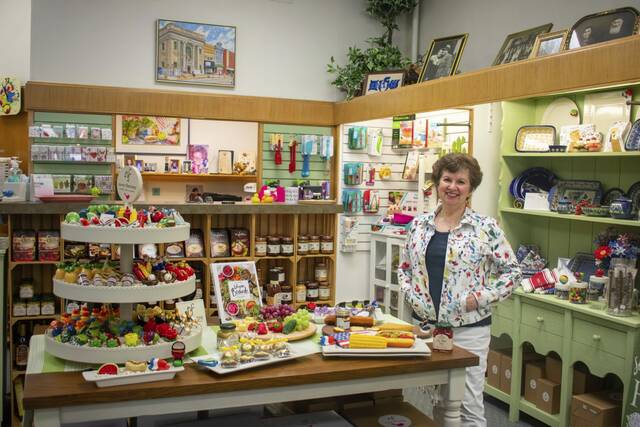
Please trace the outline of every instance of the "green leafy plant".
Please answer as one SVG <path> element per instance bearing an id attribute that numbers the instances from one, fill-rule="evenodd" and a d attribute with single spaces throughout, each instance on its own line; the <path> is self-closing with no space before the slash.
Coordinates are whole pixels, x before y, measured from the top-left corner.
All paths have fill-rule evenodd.
<path id="1" fill-rule="evenodd" d="M 411 61 L 402 55 L 400 49 L 392 44 L 393 31 L 398 28 L 396 20 L 400 14 L 412 11 L 418 0 L 367 0 L 367 12 L 385 27 L 385 33 L 380 37 L 375 37 L 367 40 L 369 47 L 364 50 L 355 46 L 349 47 L 347 54 L 347 63 L 343 66 L 339 65 L 332 56 L 326 70 L 337 77 L 331 83 L 346 93 L 346 98 L 350 99 L 361 94 L 362 82 L 366 75 L 371 72 L 402 69 L 408 66 Z"/>

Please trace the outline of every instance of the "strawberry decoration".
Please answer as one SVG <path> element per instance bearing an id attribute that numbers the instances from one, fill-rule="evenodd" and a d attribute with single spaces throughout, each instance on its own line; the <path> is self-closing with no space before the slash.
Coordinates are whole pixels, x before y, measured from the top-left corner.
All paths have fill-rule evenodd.
<path id="1" fill-rule="evenodd" d="M 257 334 L 260 335 L 265 335 L 269 333 L 268 328 L 266 324 L 264 323 L 260 323 L 257 328 Z"/>

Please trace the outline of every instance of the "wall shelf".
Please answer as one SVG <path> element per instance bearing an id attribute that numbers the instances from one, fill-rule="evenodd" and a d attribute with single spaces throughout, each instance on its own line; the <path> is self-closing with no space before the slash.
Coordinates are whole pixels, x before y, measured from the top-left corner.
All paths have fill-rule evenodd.
<path id="1" fill-rule="evenodd" d="M 545 211 L 526 210 L 517 208 L 502 208 L 499 212 L 504 213 L 545 217 L 555 219 L 560 219 L 585 222 L 607 224 L 617 226 L 640 227 L 640 220 L 626 219 L 618 219 L 607 217 L 592 217 L 584 215 L 560 214 L 555 212 Z"/>
<path id="2" fill-rule="evenodd" d="M 503 157 L 509 159 L 527 157 L 571 158 L 577 157 L 594 158 L 599 158 L 604 157 L 608 158 L 621 157 L 640 157 L 640 151 L 630 151 L 628 152 L 565 152 L 557 153 L 553 152 L 527 153 L 508 153 L 503 155 Z"/>
<path id="3" fill-rule="evenodd" d="M 143 172 L 142 175 L 143 179 L 151 181 L 182 181 L 215 182 L 254 182 L 258 179 L 256 175 L 244 175 L 222 174 L 191 174 L 173 173 Z"/>

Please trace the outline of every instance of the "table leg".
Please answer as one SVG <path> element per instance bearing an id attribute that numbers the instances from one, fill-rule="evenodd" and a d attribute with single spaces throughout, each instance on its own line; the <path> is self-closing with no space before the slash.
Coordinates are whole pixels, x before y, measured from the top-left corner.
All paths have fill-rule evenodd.
<path id="1" fill-rule="evenodd" d="M 464 397 L 465 390 L 466 368 L 460 368 L 458 369 L 453 369 L 449 371 L 448 390 L 447 394 L 444 398 L 444 427 L 459 427 L 461 423 L 461 414 L 460 409 L 462 401 Z"/>
<path id="2" fill-rule="evenodd" d="M 52 409 L 38 409 L 34 410 L 33 415 L 33 427 L 61 427 L 60 413 L 59 409 L 54 408 Z M 26 425 L 24 427 L 30 427 L 32 426 Z"/>

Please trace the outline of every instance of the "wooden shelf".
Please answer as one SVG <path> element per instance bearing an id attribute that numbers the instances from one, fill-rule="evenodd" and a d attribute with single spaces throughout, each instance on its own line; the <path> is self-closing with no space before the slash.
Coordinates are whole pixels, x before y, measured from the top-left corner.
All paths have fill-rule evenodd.
<path id="1" fill-rule="evenodd" d="M 248 256 L 245 257 L 215 257 L 207 258 L 208 262 L 214 263 L 223 262 L 233 262 L 250 261 L 256 259 Z"/>
<path id="2" fill-rule="evenodd" d="M 485 382 L 484 391 L 487 394 L 507 404 L 510 404 L 510 395 L 507 394 L 497 388 L 494 387 Z"/>
<path id="3" fill-rule="evenodd" d="M 31 160 L 32 163 L 37 164 L 64 164 L 87 165 L 106 165 L 111 166 L 115 162 L 107 162 L 89 161 L 67 160 Z"/>
<path id="4" fill-rule="evenodd" d="M 190 181 L 223 182 L 254 182 L 258 179 L 256 175 L 240 175 L 218 174 L 193 174 L 171 173 L 161 173 L 143 172 L 142 175 L 143 179 L 157 181 Z"/>
<path id="5" fill-rule="evenodd" d="M 335 253 L 331 253 L 333 254 L 323 254 L 303 255 L 298 255 L 297 258 L 299 260 L 310 258 L 329 258 L 333 260 L 335 260 Z"/>
<path id="6" fill-rule="evenodd" d="M 626 220 L 607 217 L 592 217 L 584 215 L 559 214 L 555 212 L 545 211 L 526 210 L 515 208 L 503 208 L 499 210 L 504 213 L 545 217 L 555 219 L 561 219 L 586 222 L 607 224 L 619 226 L 640 227 L 640 220 Z"/>
<path id="7" fill-rule="evenodd" d="M 564 152 L 558 153 L 554 152 L 526 153 L 508 153 L 503 155 L 504 158 L 520 158 L 524 157 L 547 158 L 570 158 L 575 157 L 598 158 L 603 157 L 607 158 L 626 157 L 640 157 L 640 151 L 631 151 L 629 152 Z"/>
<path id="8" fill-rule="evenodd" d="M 207 263 L 209 260 L 209 258 L 201 257 L 170 257 L 165 255 L 166 259 L 171 262 L 172 261 L 179 262 L 183 261 L 188 262 L 192 261 L 195 262 L 203 262 Z"/>
<path id="9" fill-rule="evenodd" d="M 9 269 L 11 270 L 17 266 L 24 265 L 55 265 L 61 262 L 62 261 L 10 261 L 9 264 Z"/>
<path id="10" fill-rule="evenodd" d="M 267 256 L 263 257 L 254 257 L 255 261 L 266 260 L 288 260 L 292 262 L 295 262 L 295 256 Z"/>
<path id="11" fill-rule="evenodd" d="M 57 313 L 53 315 L 26 316 L 11 316 L 11 320 L 10 321 L 11 325 L 12 325 L 20 321 L 46 320 L 55 319 L 61 315 Z"/>

